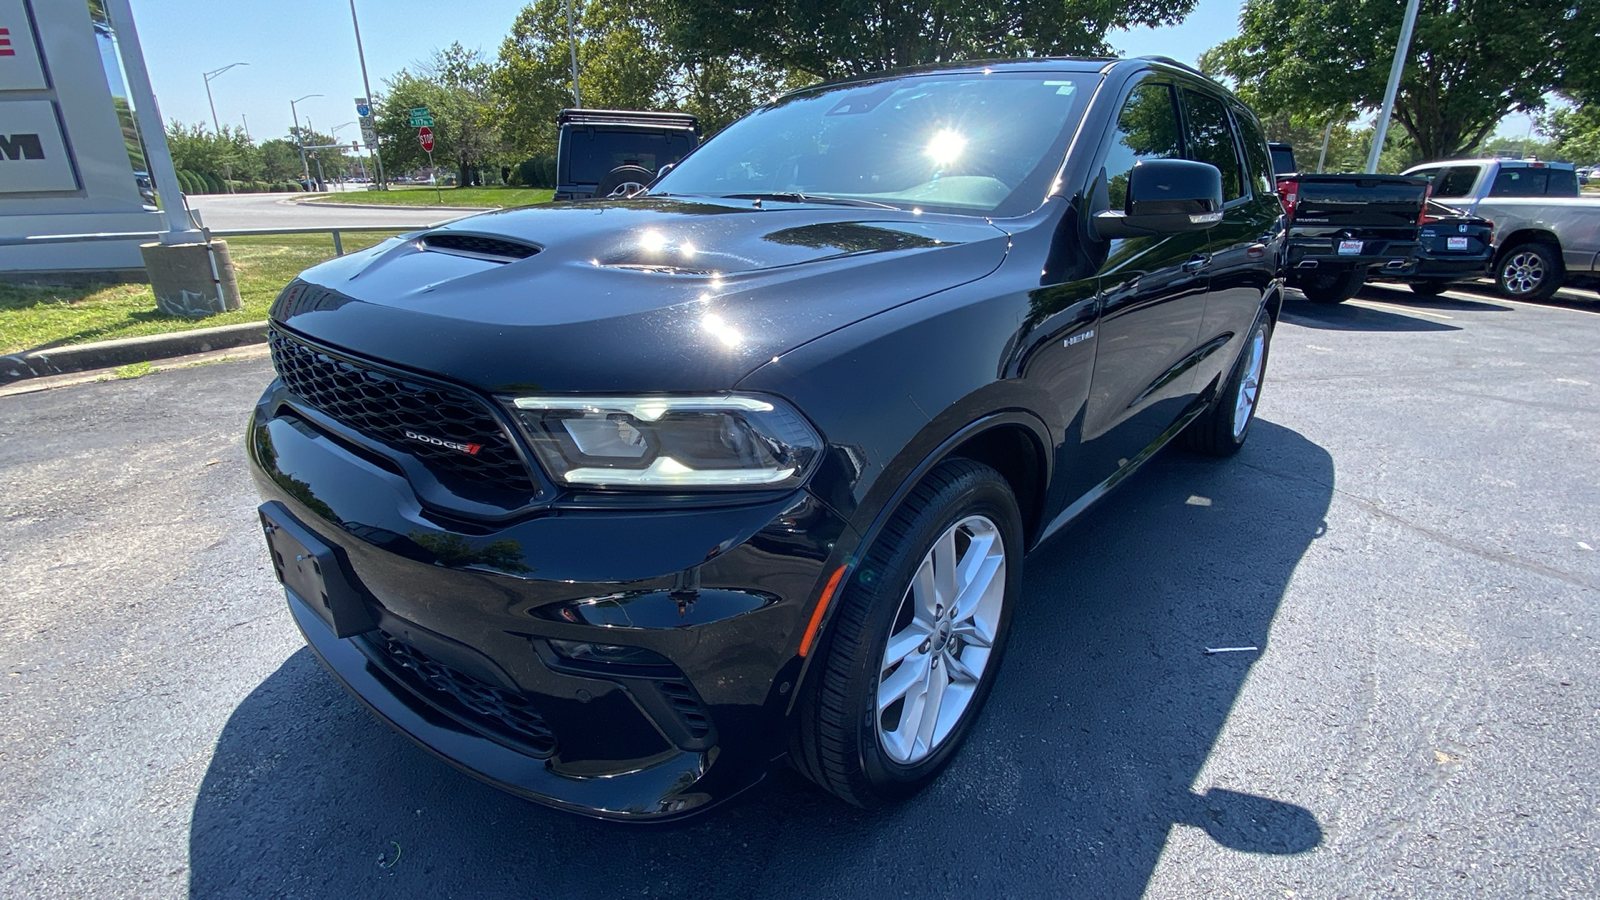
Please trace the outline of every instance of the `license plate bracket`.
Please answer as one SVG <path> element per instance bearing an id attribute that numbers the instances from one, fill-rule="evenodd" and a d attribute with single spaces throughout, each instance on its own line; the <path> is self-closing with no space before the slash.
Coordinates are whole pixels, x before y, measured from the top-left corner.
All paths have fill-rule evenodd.
<path id="1" fill-rule="evenodd" d="M 1463 251 L 1468 249 L 1469 243 L 1469 239 L 1465 237 L 1447 237 L 1447 250 L 1454 251 Z"/>
<path id="2" fill-rule="evenodd" d="M 1341 256 L 1358 256 L 1362 253 L 1364 246 L 1364 241 L 1360 240 L 1339 240 L 1337 246 L 1337 254 Z"/>
<path id="3" fill-rule="evenodd" d="M 341 639 L 375 629 L 376 624 L 364 600 L 363 593 L 339 550 L 323 541 L 299 522 L 280 501 L 270 501 L 261 506 L 258 512 L 276 575 L 279 581 L 319 615 Z"/>

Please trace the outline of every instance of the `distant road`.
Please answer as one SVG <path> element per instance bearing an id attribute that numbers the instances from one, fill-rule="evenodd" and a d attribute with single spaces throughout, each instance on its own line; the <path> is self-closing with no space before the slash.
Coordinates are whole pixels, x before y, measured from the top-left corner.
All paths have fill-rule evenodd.
<path id="1" fill-rule="evenodd" d="M 257 194 L 191 196 L 187 199 L 191 209 L 197 210 L 208 228 L 223 230 L 250 228 L 391 225 L 402 227 L 435 223 L 463 216 L 464 212 L 418 208 L 366 208 L 291 202 L 306 195 L 293 193 L 265 193 Z"/>

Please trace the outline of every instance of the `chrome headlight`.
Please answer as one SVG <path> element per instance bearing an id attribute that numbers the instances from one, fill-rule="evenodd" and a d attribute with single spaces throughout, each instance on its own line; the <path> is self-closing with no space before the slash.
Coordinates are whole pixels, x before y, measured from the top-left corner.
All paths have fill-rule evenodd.
<path id="1" fill-rule="evenodd" d="M 705 396 L 538 396 L 517 398 L 511 401 L 537 455 L 551 477 L 570 486 L 660 489 L 781 489 L 800 485 L 823 448 L 820 436 L 792 407 L 777 398 L 737 394 Z"/>

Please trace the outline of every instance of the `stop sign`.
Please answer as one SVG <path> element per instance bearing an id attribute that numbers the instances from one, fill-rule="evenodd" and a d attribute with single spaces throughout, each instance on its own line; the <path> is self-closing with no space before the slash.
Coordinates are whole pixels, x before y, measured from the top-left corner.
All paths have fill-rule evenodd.
<path id="1" fill-rule="evenodd" d="M 418 138 L 424 151 L 431 153 L 434 146 L 434 136 L 431 128 L 425 126 L 419 129 Z"/>

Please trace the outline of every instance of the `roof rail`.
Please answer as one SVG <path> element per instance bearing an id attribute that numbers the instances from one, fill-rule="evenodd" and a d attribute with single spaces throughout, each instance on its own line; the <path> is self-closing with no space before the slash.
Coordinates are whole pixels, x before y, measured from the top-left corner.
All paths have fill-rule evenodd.
<path id="1" fill-rule="evenodd" d="M 698 119 L 691 114 L 672 111 L 619 110 L 611 109 L 580 109 L 568 108 L 558 112 L 557 124 L 562 125 L 570 123 L 587 124 L 646 124 L 694 128 L 698 130 Z"/>
<path id="2" fill-rule="evenodd" d="M 1170 57 L 1162 55 L 1146 55 L 1137 58 L 1148 61 L 1157 62 L 1175 67 L 1203 77 L 1210 78 L 1205 73 L 1193 66 L 1178 61 Z"/>

